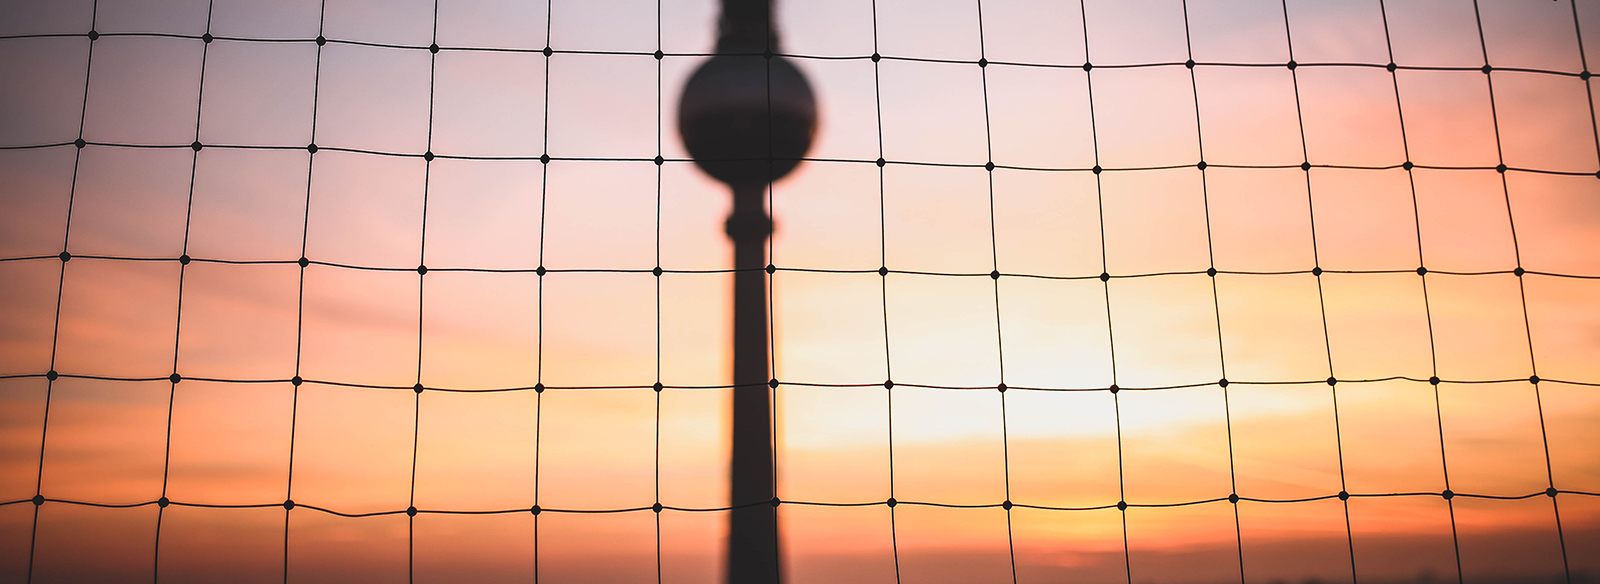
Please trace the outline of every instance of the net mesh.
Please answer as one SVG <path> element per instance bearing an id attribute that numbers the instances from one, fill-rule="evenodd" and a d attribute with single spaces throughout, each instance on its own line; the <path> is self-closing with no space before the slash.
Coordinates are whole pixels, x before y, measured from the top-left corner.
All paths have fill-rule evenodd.
<path id="1" fill-rule="evenodd" d="M 846 61 L 871 64 L 873 105 L 875 108 L 877 158 L 816 157 L 803 159 L 809 164 L 849 165 L 876 171 L 879 268 L 784 265 L 777 242 L 769 242 L 769 295 L 781 295 L 784 274 L 876 275 L 880 309 L 884 381 L 829 382 L 827 379 L 785 378 L 781 361 L 782 323 L 771 323 L 771 362 L 776 377 L 769 384 L 775 394 L 788 388 L 881 388 L 887 442 L 887 497 L 877 500 L 810 500 L 781 497 L 769 504 L 790 507 L 885 507 L 894 555 L 895 581 L 901 577 L 897 516 L 910 507 L 1003 509 L 1011 581 L 1019 579 L 1012 515 L 1029 509 L 1052 512 L 1117 511 L 1123 572 L 1129 583 L 1138 576 L 1129 542 L 1129 510 L 1231 505 L 1234 569 L 1242 583 L 1251 570 L 1241 525 L 1240 506 L 1258 504 L 1310 504 L 1318 501 L 1339 501 L 1344 529 L 1348 576 L 1358 581 L 1358 533 L 1351 527 L 1350 501 L 1390 498 L 1442 500 L 1448 510 L 1455 576 L 1464 580 L 1463 557 L 1455 509 L 1464 500 L 1546 500 L 1559 539 L 1561 566 L 1556 568 L 1568 582 L 1575 581 L 1570 559 L 1575 550 L 1562 529 L 1561 512 L 1568 501 L 1600 494 L 1557 484 L 1540 388 L 1600 386 L 1600 379 L 1541 377 L 1533 317 L 1529 316 L 1528 281 L 1594 281 L 1598 275 L 1523 268 L 1511 181 L 1520 176 L 1600 178 L 1590 169 L 1509 165 L 1501 144 L 1501 111 L 1495 108 L 1496 85 L 1508 75 L 1583 81 L 1586 132 L 1600 149 L 1577 2 L 1571 2 L 1569 23 L 1579 43 L 1580 71 L 1492 65 L 1480 13 L 1474 2 L 1481 66 L 1411 65 L 1395 62 L 1387 9 L 1379 2 L 1388 62 L 1296 62 L 1297 24 L 1282 2 L 1274 18 L 1281 22 L 1288 59 L 1283 63 L 1197 61 L 1189 38 L 1190 7 L 1183 5 L 1185 61 L 1096 64 L 1096 50 L 1088 40 L 1096 24 L 1081 2 L 1076 23 L 1084 38 L 1084 63 L 1019 62 L 987 59 L 982 2 L 975 5 L 980 52 L 976 60 L 881 54 L 878 51 L 878 8 L 873 6 L 873 53 L 853 55 L 783 54 L 799 63 Z M 76 138 L 5 146 L 3 150 L 76 150 L 60 251 L 2 258 L 5 265 L 58 263 L 49 366 L 44 370 L 7 372 L 4 380 L 45 380 L 32 496 L 5 502 L 4 507 L 32 506 L 27 578 L 32 581 L 42 511 L 52 506 L 155 507 L 154 575 L 160 577 L 163 569 L 162 521 L 171 508 L 283 508 L 283 578 L 289 580 L 291 527 L 305 513 L 345 517 L 407 516 L 408 575 L 415 575 L 415 518 L 445 514 L 530 514 L 534 516 L 532 559 L 538 579 L 538 522 L 551 514 L 655 514 L 655 575 L 662 578 L 662 515 L 722 512 L 731 507 L 675 504 L 662 496 L 662 395 L 682 390 L 729 390 L 729 383 L 674 384 L 663 376 L 663 282 L 682 275 L 731 274 L 728 268 L 676 268 L 662 265 L 663 173 L 672 166 L 691 167 L 693 161 L 672 155 L 663 143 L 674 139 L 664 118 L 675 91 L 663 82 L 665 63 L 687 62 L 709 55 L 662 50 L 662 14 L 657 4 L 655 50 L 600 51 L 564 49 L 550 41 L 559 13 L 547 4 L 542 23 L 547 46 L 539 48 L 441 45 L 435 2 L 432 41 L 425 45 L 322 37 L 328 10 L 323 5 L 315 38 L 259 38 L 211 34 L 212 5 L 207 5 L 206 33 L 97 32 L 11 34 L 0 40 L 12 46 L 60 38 L 87 52 Z M 197 383 L 293 385 L 288 464 L 283 498 L 250 503 L 216 503 L 168 497 L 167 487 L 173 449 L 173 409 L 181 388 Z M 159 496 L 151 500 L 101 501 L 53 495 L 47 487 L 52 442 L 51 401 L 56 385 L 70 379 L 120 383 L 166 383 L 164 461 Z M 324 386 L 413 393 L 410 410 L 410 481 L 407 507 L 363 511 L 296 497 L 295 449 L 305 447 L 296 426 L 303 392 Z M 532 507 L 456 509 L 417 505 L 417 465 L 420 445 L 427 440 L 421 421 L 428 414 L 424 396 L 434 393 L 535 392 Z M 541 442 L 546 393 L 590 390 L 654 390 L 654 500 L 646 506 L 540 506 L 540 458 L 550 453 Z M 57 367 L 69 270 L 86 262 L 177 265 L 176 325 L 170 330 L 171 372 L 165 375 L 113 375 Z M 192 375 L 183 371 L 185 277 L 198 265 L 278 266 L 298 270 L 294 371 L 259 376 Z M 632 384 L 543 383 L 546 281 L 571 274 L 628 274 L 654 278 L 655 380 Z M 484 274 L 496 278 L 535 277 L 538 350 L 531 385 L 424 384 L 430 282 L 446 273 Z M 322 377 L 302 372 L 308 274 L 319 270 L 388 273 L 415 279 L 415 368 L 408 382 Z M 103 148 L 190 151 L 182 253 L 177 257 L 76 253 L 73 224 L 79 165 L 86 154 Z M 1004 495 L 999 501 L 955 502 L 896 496 L 895 395 L 909 388 L 983 393 L 998 404 Z M 1078 506 L 1012 499 L 1013 458 L 1007 408 L 1018 392 L 1092 392 L 1109 396 L 1116 445 L 1116 499 Z M 202 151 L 286 151 L 304 153 L 299 257 L 256 259 L 205 257 L 188 253 L 191 229 L 195 227 L 195 182 L 202 171 Z M 436 167 L 445 161 L 518 161 L 538 164 L 537 255 L 533 266 L 428 265 L 428 195 Z M 318 258 L 308 243 L 315 228 L 317 164 L 328 157 L 342 155 L 419 161 L 422 214 L 415 267 Z M 654 267 L 544 267 L 550 173 L 561 166 L 605 162 L 654 167 Z M 1228 491 L 1185 500 L 1141 501 L 1130 495 L 1123 473 L 1123 400 L 1140 393 L 1214 387 L 1219 398 L 1227 446 Z M 1338 491 L 1294 497 L 1255 496 L 1242 490 L 1235 476 L 1234 407 L 1229 392 L 1241 388 L 1325 388 L 1338 457 Z M 186 144 L 87 139 L 96 68 L 106 66 L 95 48 L 113 39 L 163 37 L 201 45 L 192 141 Z M 314 45 L 311 140 L 308 144 L 201 143 L 204 127 L 210 121 L 202 108 L 208 96 L 206 73 L 214 48 L 242 44 Z M 427 56 L 429 73 L 426 139 L 421 151 L 394 151 L 317 141 L 324 58 L 330 47 L 364 47 Z M 525 139 L 539 144 L 537 154 L 433 152 L 440 57 L 458 53 L 511 53 L 543 59 L 542 137 Z M 655 63 L 655 156 L 553 155 L 550 148 L 550 73 L 553 62 L 577 56 L 607 56 Z M 918 350 L 892 347 L 903 340 L 891 325 L 895 280 L 909 278 L 989 280 L 997 384 L 938 383 L 895 379 L 894 357 Z M 1428 385 L 1443 488 L 1428 492 L 1370 492 L 1352 488 L 1347 482 L 1339 418 L 1342 388 L 1395 383 Z M 1004 285 L 1017 281 L 1096 283 L 1103 309 L 1110 384 L 1006 383 L 1006 349 L 1026 352 L 1027 338 L 1008 334 Z M 895 168 L 949 168 L 983 171 L 986 184 L 989 270 L 936 270 L 892 266 L 889 190 Z M 1537 405 L 1544 488 L 1519 493 L 1453 491 L 1442 390 L 1478 384 L 1511 392 L 1510 387 L 1530 389 Z M 1003 270 L 1003 233 L 996 218 L 996 177 L 1005 173 L 1061 173 L 1092 179 L 1099 270 L 1072 274 Z M 1118 284 L 1166 277 L 1204 278 L 1219 378 L 1198 378 L 1159 383 L 1119 380 L 1119 323 L 1130 316 L 1116 299 Z M 1207 268 L 1112 273 L 1115 268 L 1107 257 L 1106 182 L 1115 176 L 1194 170 L 1203 202 Z M 902 105 L 884 97 L 881 68 L 894 63 L 933 63 L 975 69 L 983 88 L 983 150 L 988 160 L 976 162 L 895 159 L 884 146 L 884 112 Z M 1225 279 L 1311 277 L 1326 375 L 1299 378 L 1230 378 Z M 1428 376 L 1403 373 L 1386 375 L 1340 374 L 1324 282 L 1331 277 L 1387 275 L 1417 278 L 1430 358 Z M 1324 269 L 1317 242 L 1318 174 L 1332 171 L 1403 171 L 1410 197 L 1416 268 Z M 1084 82 L 1092 166 L 1010 164 L 996 160 L 990 94 L 991 73 L 1016 68 L 1074 71 Z M 1297 172 L 1298 197 L 1308 216 L 1312 264 L 1304 269 L 1218 269 L 1209 191 L 1217 172 Z M 1186 75 L 1199 160 L 1183 164 L 1101 165 L 1101 142 L 1107 135 L 1127 130 L 1096 117 L 1097 86 L 1107 71 L 1176 70 Z M 1205 71 L 1287 70 L 1293 90 L 1299 163 L 1244 164 L 1207 160 L 1206 110 L 1199 77 Z M 1402 150 L 1399 161 L 1351 165 L 1334 159 L 1315 162 L 1308 144 L 1301 75 L 1306 71 L 1352 70 L 1384 73 L 1397 116 Z M 1441 369 L 1434 317 L 1438 300 L 1429 300 L 1429 288 L 1440 278 L 1514 278 L 1514 297 L 1528 376 L 1454 376 Z M 1505 221 L 1511 233 L 1513 266 L 1505 269 L 1455 270 L 1429 268 L 1423 242 L 1427 239 L 1417 194 L 1417 177 L 1423 172 L 1497 174 Z M 1406 135 L 1407 96 L 1401 78 L 1409 72 L 1475 73 L 1487 84 L 1489 122 L 1494 130 L 1496 165 L 1414 164 Z M 768 190 L 768 202 L 782 224 L 781 185 Z M 781 299 L 769 296 L 769 312 L 781 312 Z M 785 468 L 784 449 L 774 450 L 780 474 Z M 1581 187 L 1592 198 L 1595 187 Z"/>

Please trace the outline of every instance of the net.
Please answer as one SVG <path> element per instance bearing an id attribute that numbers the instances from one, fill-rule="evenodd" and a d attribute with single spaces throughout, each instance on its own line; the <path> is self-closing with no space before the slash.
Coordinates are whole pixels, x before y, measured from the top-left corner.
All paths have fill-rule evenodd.
<path id="1" fill-rule="evenodd" d="M 787 17 L 844 38 L 829 20 L 870 22 L 870 43 L 781 55 L 818 75 L 824 139 L 791 181 L 766 189 L 778 232 L 766 245 L 777 499 L 791 579 L 1221 581 L 1316 577 L 1352 581 L 1523 576 L 1582 582 L 1596 549 L 1595 370 L 1595 208 L 1600 142 L 1577 2 L 1503 26 L 1507 48 L 1496 48 L 1484 7 L 1460 5 L 1436 29 L 1465 35 L 1476 63 L 1422 50 L 1390 31 L 1397 12 L 1427 42 L 1450 36 L 1418 23 L 1419 7 L 1376 4 L 1363 10 L 1281 4 L 1151 8 L 1013 5 L 789 7 Z M 213 32 L 220 10 L 243 22 L 282 12 L 216 3 L 145 12 L 95 3 L 69 24 L 19 22 L 3 38 L 27 71 L 60 72 L 81 53 L 75 85 L 13 87 L 9 119 L 52 108 L 72 89 L 72 140 L 53 127 L 8 132 L 9 219 L 7 338 L 7 522 L 20 551 L 8 568 L 28 582 L 102 576 L 206 579 L 239 567 L 273 581 L 338 579 L 351 570 L 424 581 L 505 566 L 506 579 L 716 579 L 717 524 L 730 512 L 722 471 L 726 282 L 719 187 L 698 175 L 673 134 L 674 81 L 710 54 L 675 30 L 710 21 L 714 8 L 655 6 L 640 20 L 550 3 L 517 19 L 442 2 L 377 18 L 350 4 L 317 5 L 313 36 Z M 306 141 L 260 96 L 293 94 L 251 59 L 309 78 Z M 975 50 L 946 48 L 943 26 L 975 33 Z M 200 543 L 206 533 L 253 531 L 254 543 Z M 886 531 L 887 553 L 866 561 L 851 554 Z M 364 18 L 398 25 L 373 35 L 342 34 Z M 1485 552 L 1515 540 L 1535 542 L 1516 560 Z M 515 526 L 421 521 L 515 517 Z M 108 545 L 118 525 L 153 537 Z M 1020 59 L 1059 48 L 1077 60 Z M 165 69 L 199 74 L 180 89 Z M 630 519 L 572 528 L 596 515 Z M 395 520 L 356 528 L 334 519 Z"/>

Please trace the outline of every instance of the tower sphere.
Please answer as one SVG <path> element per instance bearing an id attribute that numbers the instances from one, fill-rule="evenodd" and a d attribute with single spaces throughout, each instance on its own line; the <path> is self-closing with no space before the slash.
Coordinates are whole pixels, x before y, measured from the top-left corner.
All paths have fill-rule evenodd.
<path id="1" fill-rule="evenodd" d="M 736 188 L 760 185 L 779 179 L 795 168 L 812 143 L 817 118 L 815 97 L 802 73 L 783 57 L 746 54 L 718 54 L 704 62 L 686 84 L 679 107 L 678 122 L 684 145 L 700 167 L 713 177 Z"/>

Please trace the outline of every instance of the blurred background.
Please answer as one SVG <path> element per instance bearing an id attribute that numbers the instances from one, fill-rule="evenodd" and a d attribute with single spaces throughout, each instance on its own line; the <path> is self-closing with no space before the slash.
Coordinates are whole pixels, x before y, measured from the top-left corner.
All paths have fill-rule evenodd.
<path id="1" fill-rule="evenodd" d="M 1600 57 L 1600 5 L 1586 0 L 1220 1 L 823 0 L 777 3 L 783 45 L 818 93 L 821 123 L 811 160 L 772 189 L 771 306 L 779 507 L 787 579 L 796 582 L 1584 582 L 1600 577 L 1600 169 L 1588 57 Z M 0 18 L 0 581 L 699 582 L 720 581 L 727 513 L 727 481 L 731 249 L 722 230 L 730 196 L 688 161 L 674 126 L 679 88 L 714 45 L 715 1 L 370 0 L 12 1 Z"/>

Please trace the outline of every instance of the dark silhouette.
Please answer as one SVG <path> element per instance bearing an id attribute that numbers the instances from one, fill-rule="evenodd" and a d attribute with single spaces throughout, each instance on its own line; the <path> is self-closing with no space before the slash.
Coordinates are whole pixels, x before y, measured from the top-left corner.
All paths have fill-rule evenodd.
<path id="1" fill-rule="evenodd" d="M 716 55 L 704 63 L 687 82 L 679 110 L 679 129 L 686 147 L 702 170 L 732 187 L 734 208 L 725 228 L 735 247 L 735 279 L 733 341 L 733 424 L 727 580 L 730 584 L 775 584 L 781 580 L 776 510 L 771 390 L 770 386 L 765 244 L 773 228 L 762 198 L 770 184 L 793 169 L 810 146 L 816 121 L 815 100 L 801 72 L 777 53 L 777 38 L 772 24 L 770 0 L 723 0 Z"/>

